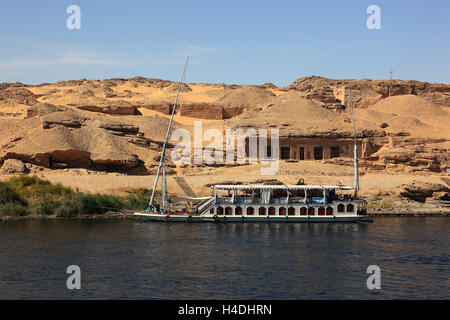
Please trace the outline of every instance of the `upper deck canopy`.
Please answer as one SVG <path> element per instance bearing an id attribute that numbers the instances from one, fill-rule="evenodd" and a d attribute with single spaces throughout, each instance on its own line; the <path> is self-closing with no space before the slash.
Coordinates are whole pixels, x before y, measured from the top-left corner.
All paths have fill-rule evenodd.
<path id="1" fill-rule="evenodd" d="M 325 190 L 352 190 L 354 187 L 346 186 L 334 186 L 312 185 L 215 185 L 210 188 L 217 190 L 241 190 L 245 189 L 252 190 L 258 189 L 285 190 L 313 190 L 311 189 L 318 190 L 316 189 Z"/>

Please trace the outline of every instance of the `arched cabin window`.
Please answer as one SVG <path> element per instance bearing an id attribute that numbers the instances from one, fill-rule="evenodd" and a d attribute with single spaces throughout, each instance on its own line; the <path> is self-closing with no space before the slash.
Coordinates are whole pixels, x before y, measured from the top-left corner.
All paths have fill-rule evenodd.
<path id="1" fill-rule="evenodd" d="M 319 207 L 318 210 L 318 215 L 321 216 L 325 215 L 325 208 L 323 207 Z"/>
<path id="2" fill-rule="evenodd" d="M 269 210 L 268 211 L 270 216 L 274 216 L 276 212 L 275 208 L 273 207 L 269 207 Z"/>
<path id="3" fill-rule="evenodd" d="M 260 207 L 259 210 L 259 215 L 262 216 L 266 215 L 266 208 L 264 207 Z"/>
<path id="4" fill-rule="evenodd" d="M 291 207 L 288 208 L 288 215 L 290 216 L 294 216 L 295 214 L 295 208 L 291 206 Z"/>
<path id="5" fill-rule="evenodd" d="M 331 207 L 327 207 L 326 211 L 326 215 L 328 216 L 332 216 L 333 214 L 333 208 Z"/>

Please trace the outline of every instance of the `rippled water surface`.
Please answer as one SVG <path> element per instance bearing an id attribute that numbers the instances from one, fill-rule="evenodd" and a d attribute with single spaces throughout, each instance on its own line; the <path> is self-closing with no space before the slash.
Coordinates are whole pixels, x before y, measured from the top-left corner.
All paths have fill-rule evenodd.
<path id="1" fill-rule="evenodd" d="M 421 218 L 376 218 L 373 224 L 346 223 L 326 224 L 247 223 L 205 224 L 159 223 L 132 221 L 20 221 L 0 223 L 0 299 L 34 298 L 40 299 L 119 298 L 158 299 L 374 299 L 409 298 L 416 299 L 449 298 L 449 243 L 450 219 L 437 217 Z M 79 265 L 82 273 L 82 289 L 70 291 L 66 287 L 66 268 L 70 265 Z M 369 291 L 366 286 L 368 265 L 378 265 L 381 269 L 381 290 Z"/>

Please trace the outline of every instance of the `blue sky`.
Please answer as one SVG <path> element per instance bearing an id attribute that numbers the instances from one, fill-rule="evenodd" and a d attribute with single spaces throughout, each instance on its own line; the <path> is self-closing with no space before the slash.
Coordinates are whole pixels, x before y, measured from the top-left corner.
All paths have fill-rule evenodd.
<path id="1" fill-rule="evenodd" d="M 269 1 L 261 0 L 220 1 L 214 0 L 127 1 L 81 0 L 26 1 L 20 0 L 10 1 L 0 0 L 0 82 L 40 83 L 82 78 L 95 79 L 142 76 L 175 80 L 179 79 L 186 55 L 192 56 L 187 76 L 187 82 L 202 82 L 248 84 L 274 83 L 282 87 L 303 76 L 318 75 L 333 78 L 356 78 L 387 79 L 390 69 L 394 69 L 394 78 L 446 83 L 450 83 L 450 2 L 446 0 L 425 1 L 401 0 L 379 1 L 369 0 L 314 1 L 286 0 Z M 381 8 L 381 30 L 370 30 L 366 27 L 367 7 L 374 4 Z M 81 30 L 68 30 L 66 8 L 74 3 L 81 8 Z"/>

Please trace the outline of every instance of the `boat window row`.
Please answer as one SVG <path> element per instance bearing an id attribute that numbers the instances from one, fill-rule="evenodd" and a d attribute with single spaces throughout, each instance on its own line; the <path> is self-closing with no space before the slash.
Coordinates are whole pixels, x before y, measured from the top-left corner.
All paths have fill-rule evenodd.
<path id="1" fill-rule="evenodd" d="M 330 207 L 317 207 L 317 211 L 315 207 L 302 207 L 298 210 L 292 206 L 287 208 L 285 207 L 279 207 L 278 210 L 274 207 L 268 207 L 270 208 L 262 207 L 256 208 L 252 206 L 246 207 L 246 215 L 251 216 L 255 215 L 264 216 L 273 216 L 277 215 L 282 216 L 293 216 L 297 214 L 301 216 L 313 216 L 317 214 L 319 216 L 333 216 L 334 212 L 334 208 L 330 206 Z M 344 204 L 339 204 L 337 208 L 338 213 L 354 213 L 354 205 L 350 203 L 345 206 Z M 217 215 L 233 215 L 233 208 L 229 206 L 226 207 L 220 206 L 217 209 Z M 243 215 L 243 211 L 242 207 L 237 206 L 239 207 L 235 207 L 235 211 L 234 215 Z M 211 214 L 214 214 L 214 207 L 210 211 Z"/>

